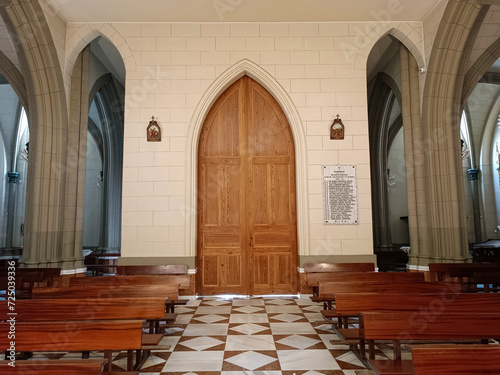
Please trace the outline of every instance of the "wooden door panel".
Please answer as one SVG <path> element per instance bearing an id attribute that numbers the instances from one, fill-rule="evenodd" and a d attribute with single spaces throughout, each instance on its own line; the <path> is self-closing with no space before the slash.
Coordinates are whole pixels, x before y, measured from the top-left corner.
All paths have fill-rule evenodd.
<path id="1" fill-rule="evenodd" d="M 285 115 L 276 101 L 264 88 L 248 77 L 243 77 L 226 90 L 214 104 L 206 119 L 201 132 L 198 153 L 198 265 L 202 270 L 202 277 L 197 279 L 199 292 L 206 294 L 219 293 L 292 293 L 296 291 L 297 249 L 296 244 L 295 173 L 293 137 Z"/>

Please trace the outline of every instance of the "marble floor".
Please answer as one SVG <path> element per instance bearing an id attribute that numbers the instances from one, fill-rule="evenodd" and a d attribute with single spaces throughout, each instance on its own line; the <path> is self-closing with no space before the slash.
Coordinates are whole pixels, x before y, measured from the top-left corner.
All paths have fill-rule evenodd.
<path id="1" fill-rule="evenodd" d="M 255 297 L 251 298 L 237 297 L 206 297 L 189 300 L 188 305 L 176 307 L 178 316 L 175 324 L 167 328 L 165 337 L 160 344 L 164 349 L 154 350 L 140 371 L 141 375 L 338 375 L 354 375 L 371 374 L 350 350 L 347 345 L 340 342 L 330 323 L 324 321 L 320 313 L 323 305 L 311 302 L 308 296 L 290 296 L 288 297 Z M 49 359 L 78 358 L 78 353 L 36 353 L 32 359 L 51 358 Z M 114 353 L 113 365 L 112 371 L 123 371 L 126 367 L 126 353 Z M 101 358 L 103 353 L 91 353 L 91 358 Z"/>
<path id="2" fill-rule="evenodd" d="M 339 340 L 329 323 L 324 322 L 320 313 L 323 305 L 311 302 L 308 296 L 300 298 L 294 297 L 272 298 L 228 298 L 206 297 L 190 301 L 186 306 L 175 308 L 179 314 L 175 326 L 168 329 L 162 345 L 170 345 L 169 351 L 154 351 L 140 372 L 144 375 L 216 375 L 248 375 L 252 374 L 267 375 L 357 375 L 356 370 L 364 370 L 363 366 L 346 345 L 331 345 L 330 340 Z M 115 369 L 125 366 L 125 359 L 117 356 L 114 362 Z"/>

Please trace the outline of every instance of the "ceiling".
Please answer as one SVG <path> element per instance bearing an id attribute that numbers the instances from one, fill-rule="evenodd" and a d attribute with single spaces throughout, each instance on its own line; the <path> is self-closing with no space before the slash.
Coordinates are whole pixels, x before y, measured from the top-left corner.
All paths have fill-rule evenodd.
<path id="1" fill-rule="evenodd" d="M 79 1 L 57 0 L 48 0 L 67 22 L 301 22 L 336 21 L 421 21 L 440 3 L 447 0 L 354 0 L 349 1 L 341 0 L 141 0 L 91 0 Z"/>

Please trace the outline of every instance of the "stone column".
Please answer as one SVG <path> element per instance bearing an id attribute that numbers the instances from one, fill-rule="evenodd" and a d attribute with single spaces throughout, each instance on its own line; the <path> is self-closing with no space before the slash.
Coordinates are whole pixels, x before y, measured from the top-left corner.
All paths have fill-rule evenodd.
<path id="1" fill-rule="evenodd" d="M 469 169 L 468 172 L 471 185 L 472 198 L 473 212 L 473 217 L 475 238 L 475 242 L 478 243 L 483 242 L 482 235 L 481 217 L 480 210 L 480 198 L 479 193 L 480 189 L 479 178 L 480 169 Z"/>
<path id="2" fill-rule="evenodd" d="M 7 205 L 7 220 L 6 243 L 6 249 L 12 249 L 13 235 L 14 225 L 17 189 L 19 177 L 20 174 L 17 172 L 8 172 L 8 182 Z"/>

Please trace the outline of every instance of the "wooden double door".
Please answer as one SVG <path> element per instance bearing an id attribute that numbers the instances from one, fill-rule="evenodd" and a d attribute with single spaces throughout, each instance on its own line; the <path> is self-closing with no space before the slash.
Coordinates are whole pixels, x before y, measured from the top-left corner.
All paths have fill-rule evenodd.
<path id="1" fill-rule="evenodd" d="M 258 295 L 267 294 L 296 293 L 297 287 L 297 242 L 296 209 L 295 155 L 293 138 L 289 124 L 280 106 L 264 88 L 246 75 L 229 87 L 215 102 L 206 119 L 201 132 L 198 153 L 198 218 L 197 289 L 200 294 L 209 295 L 225 293 Z"/>

